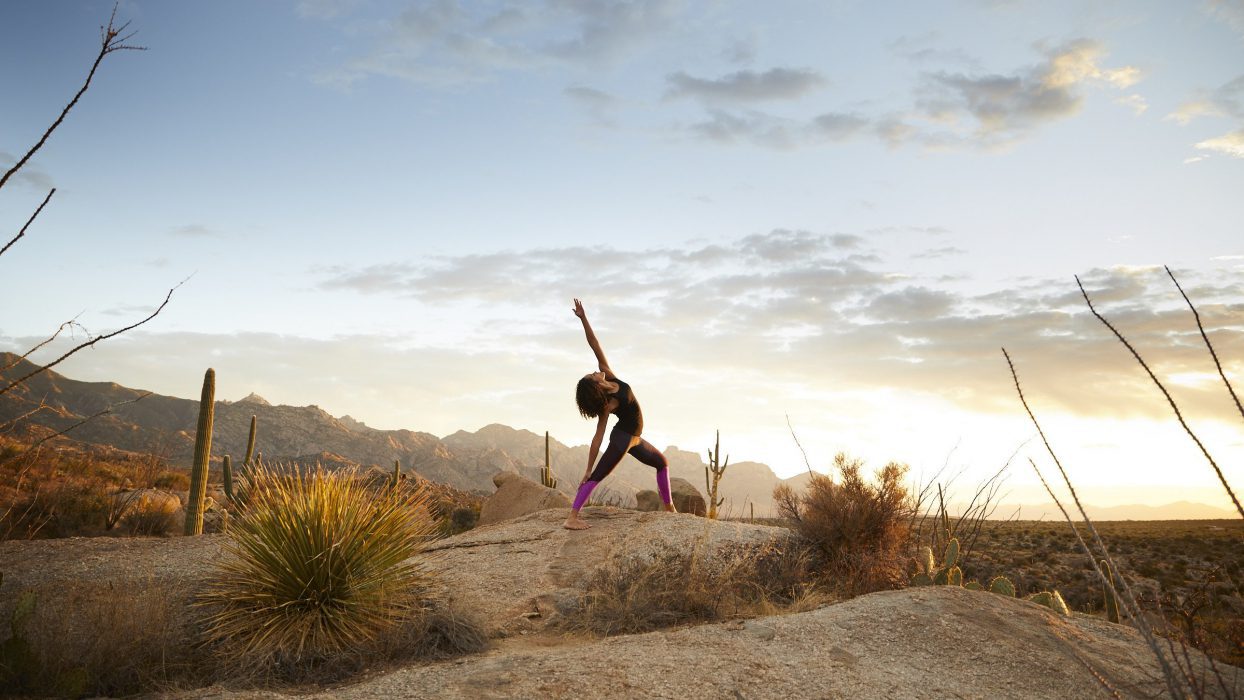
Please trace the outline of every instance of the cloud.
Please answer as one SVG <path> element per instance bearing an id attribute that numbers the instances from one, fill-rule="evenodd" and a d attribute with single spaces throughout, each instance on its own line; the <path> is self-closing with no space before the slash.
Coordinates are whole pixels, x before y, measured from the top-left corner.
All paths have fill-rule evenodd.
<path id="1" fill-rule="evenodd" d="M 948 246 L 927 250 L 910 256 L 915 259 L 936 259 L 966 254 L 966 251 L 960 248 L 952 246 Z"/>
<path id="2" fill-rule="evenodd" d="M 1244 3 L 1239 0 L 1209 0 L 1202 6 L 1211 17 L 1224 23 L 1232 29 L 1239 37 L 1244 38 Z"/>
<path id="3" fill-rule="evenodd" d="M 667 98 L 690 98 L 712 103 L 723 102 L 752 102 L 796 99 L 826 84 L 825 78 L 813 70 L 778 67 L 762 72 L 743 70 L 714 79 L 697 78 L 680 71 L 667 76 Z"/>
<path id="4" fill-rule="evenodd" d="M 615 97 L 603 91 L 579 85 L 566 88 L 563 93 L 582 107 L 596 125 L 612 127 L 616 124 L 613 113 L 620 102 Z"/>
<path id="5" fill-rule="evenodd" d="M 573 342 L 563 328 L 513 320 L 533 300 L 554 300 L 587 294 L 590 308 L 607 310 L 597 329 L 619 343 L 632 363 L 661 368 L 694 367 L 709 373 L 756 373 L 768 385 L 824 384 L 846 391 L 907 391 L 947 397 L 969 410 L 1011 410 L 1014 399 L 998 347 L 1010 348 L 1027 382 L 1040 389 L 1042 401 L 1074 414 L 1164 417 L 1168 408 L 1111 335 L 1090 316 L 1072 279 L 1026 281 L 983 294 L 964 294 L 936 278 L 915 278 L 872 253 L 863 237 L 776 228 L 769 232 L 705 245 L 643 249 L 549 248 L 441 258 L 432 261 L 317 270 L 321 289 L 404 296 L 439 307 L 490 308 L 497 319 L 481 323 L 477 347 L 492 348 L 507 340 L 510 327 L 520 328 L 526 341 L 545 348 Z M 1143 353 L 1160 376 L 1205 371 L 1208 359 L 1186 307 L 1160 267 L 1118 267 L 1090 270 L 1080 276 L 1098 306 Z M 1198 275 L 1176 270 L 1197 306 L 1222 358 L 1244 358 L 1244 284 L 1231 270 Z M 1215 414 L 1228 408 L 1213 386 L 1180 387 L 1179 400 L 1195 412 Z M 1244 372 L 1244 362 L 1229 360 L 1228 372 Z"/>
<path id="6" fill-rule="evenodd" d="M 1113 102 L 1130 108 L 1138 116 L 1144 114 L 1148 109 L 1148 104 L 1144 97 L 1138 94 L 1133 94 L 1117 98 Z"/>
<path id="7" fill-rule="evenodd" d="M 389 77 L 427 85 L 451 85 L 489 80 L 502 73 L 554 65 L 606 64 L 622 60 L 676 24 L 682 8 L 681 0 L 597 0 L 590 2 L 558 0 L 530 3 L 503 0 L 497 3 L 472 3 L 465 0 L 419 0 L 398 15 L 382 22 L 382 30 L 372 46 L 342 65 L 319 74 L 317 81 L 344 87 L 371 76 Z"/>
<path id="8" fill-rule="evenodd" d="M 31 162 L 27 162 L 20 170 L 11 177 L 10 182 L 22 185 L 45 192 L 55 187 L 55 183 L 49 175 L 41 170 Z M 17 162 L 17 157 L 10 153 L 0 150 L 0 170 L 6 171 Z"/>
<path id="9" fill-rule="evenodd" d="M 1237 119 L 1244 119 L 1244 75 L 1240 75 L 1208 93 L 1203 92 L 1184 102 L 1173 112 L 1164 119 L 1177 121 L 1180 125 L 1185 125 L 1196 119 L 1204 117 L 1229 117 Z"/>
<path id="10" fill-rule="evenodd" d="M 187 224 L 175 227 L 169 230 L 169 234 L 174 236 L 191 238 L 220 237 L 221 234 L 201 224 Z"/>
<path id="11" fill-rule="evenodd" d="M 947 125 L 949 132 L 933 133 L 932 139 L 950 141 L 962 137 L 987 148 L 1009 145 L 1046 123 L 1066 118 L 1080 111 L 1086 87 L 1099 84 L 1122 89 L 1136 84 L 1142 77 L 1139 69 L 1129 66 L 1111 69 L 1099 65 L 1105 51 L 1099 43 L 1086 39 L 1079 39 L 1045 52 L 1045 60 L 1031 68 L 1009 74 L 969 75 L 958 73 L 932 73 L 925 76 L 922 88 L 924 97 L 918 101 L 917 107 L 922 116 L 935 123 Z"/>
<path id="12" fill-rule="evenodd" d="M 1103 66 L 1104 48 L 1097 42 L 1082 38 L 1052 49 L 1042 49 L 1043 59 L 1037 65 L 1007 74 L 971 72 L 927 72 L 920 77 L 909 108 L 885 113 L 873 114 L 827 109 L 804 118 L 778 117 L 755 109 L 733 110 L 725 108 L 722 95 L 762 94 L 753 88 L 758 74 L 741 72 L 717 81 L 700 81 L 681 74 L 669 94 L 692 95 L 712 104 L 706 118 L 685 128 L 692 133 L 722 143 L 747 143 L 781 150 L 863 139 L 874 139 L 894 148 L 912 145 L 930 150 L 999 149 L 1013 145 L 1044 125 L 1076 115 L 1091 88 L 1126 89 L 1141 80 L 1140 69 L 1130 66 L 1111 68 Z M 1148 108 L 1143 96 L 1134 93 L 1118 99 L 1138 114 Z M 807 85 L 796 91 L 793 80 L 788 87 L 790 96 L 802 95 Z"/>
<path id="13" fill-rule="evenodd" d="M 1216 138 L 1205 140 L 1195 144 L 1195 148 L 1217 152 L 1237 158 L 1244 158 L 1244 128 Z"/>
<path id="14" fill-rule="evenodd" d="M 1237 129 L 1217 137 L 1202 140 L 1194 144 L 1195 149 L 1216 152 L 1238 158 L 1244 158 L 1244 74 L 1224 84 L 1208 94 L 1203 93 L 1183 103 L 1164 119 L 1175 121 L 1184 126 L 1195 120 L 1202 118 L 1226 118 L 1234 120 L 1237 125 Z"/>

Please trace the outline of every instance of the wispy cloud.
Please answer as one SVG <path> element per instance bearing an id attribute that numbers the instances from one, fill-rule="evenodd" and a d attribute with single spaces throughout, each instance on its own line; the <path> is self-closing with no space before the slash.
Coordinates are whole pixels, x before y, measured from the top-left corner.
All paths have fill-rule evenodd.
<path id="1" fill-rule="evenodd" d="M 11 178 L 11 182 L 46 192 L 56 186 L 53 179 L 34 164 L 31 160 Z M 17 157 L 9 152 L 0 151 L 0 170 L 6 170 L 11 167 L 17 162 Z"/>
<path id="2" fill-rule="evenodd" d="M 1105 50 L 1097 41 L 1081 39 L 1054 48 L 1040 49 L 1044 57 L 1037 65 L 1009 73 L 953 72 L 927 72 L 920 77 L 908 110 L 876 114 L 837 110 L 823 111 L 805 119 L 782 118 L 754 109 L 739 111 L 716 106 L 708 110 L 707 119 L 688 126 L 690 132 L 724 143 L 746 143 L 782 149 L 859 139 L 876 139 L 892 147 L 910 145 L 939 150 L 970 148 L 992 150 L 1013 145 L 1048 123 L 1071 117 L 1079 111 L 1090 89 L 1127 89 L 1141 80 L 1140 69 L 1130 66 L 1110 68 L 1104 65 Z M 1148 108 L 1143 96 L 1135 93 L 1120 97 L 1120 101 L 1138 113 Z M 705 94 L 726 90 L 725 84 L 695 85 Z"/>
<path id="3" fill-rule="evenodd" d="M 875 255 L 864 238 L 780 229 L 710 245 L 639 250 L 568 248 L 540 249 L 443 258 L 429 262 L 318 270 L 321 289 L 407 296 L 432 304 L 492 305 L 503 315 L 511 314 L 515 299 L 559 299 L 589 293 L 592 306 L 609 309 L 604 332 L 644 338 L 644 343 L 627 345 L 632 360 L 667 367 L 689 362 L 707 371 L 736 372 L 743 368 L 777 382 L 825 381 L 841 388 L 877 388 L 945 394 L 950 386 L 958 402 L 975 410 L 1010 405 L 997 348 L 1004 344 L 1027 362 L 1026 374 L 1066 411 L 1160 416 L 1165 409 L 1114 342 L 1088 314 L 1072 280 L 1041 280 L 1018 284 L 987 294 L 966 294 L 944 286 L 940 278 L 914 278 Z M 1162 372 L 1198 371 L 1206 361 L 1181 301 L 1159 267 L 1095 269 L 1080 275 L 1095 300 Z M 1244 357 L 1244 285 L 1231 277 L 1199 279 L 1178 271 L 1213 335 L 1221 357 Z M 1217 407 L 1218 395 L 1209 387 L 1193 388 L 1186 399 L 1199 409 Z M 562 330 L 529 328 L 536 344 L 557 342 Z M 1085 391 L 1104 398 L 1088 406 L 1082 401 Z M 1237 361 L 1228 371 L 1244 371 Z"/>
<path id="4" fill-rule="evenodd" d="M 558 0 L 530 3 L 511 1 L 483 4 L 457 0 L 420 0 L 385 22 L 377 40 L 365 52 L 318 76 L 319 81 L 344 87 L 370 76 L 391 77 L 422 84 L 458 84 L 490 79 L 501 73 L 556 64 L 607 63 L 626 57 L 675 24 L 683 4 L 678 0 L 600 0 L 593 2 L 565 2 Z"/>
<path id="5" fill-rule="evenodd" d="M 207 237 L 221 237 L 220 233 L 201 224 L 193 223 L 178 226 L 169 230 L 169 234 L 178 237 L 198 238 Z"/>
<path id="6" fill-rule="evenodd" d="M 1216 152 L 1238 158 L 1244 158 L 1244 75 L 1241 75 L 1210 92 L 1197 94 L 1191 99 L 1183 103 L 1173 112 L 1167 115 L 1164 119 L 1176 121 L 1181 125 L 1187 125 L 1193 121 L 1204 118 L 1224 118 L 1235 121 L 1237 126 L 1235 130 L 1214 138 L 1202 140 L 1194 144 L 1196 149 Z"/>
<path id="7" fill-rule="evenodd" d="M 691 76 L 684 72 L 677 72 L 667 76 L 667 98 L 691 98 L 709 102 L 753 102 L 797 99 L 826 84 L 825 77 L 813 70 L 776 67 L 763 72 L 748 70 L 739 71 L 717 78 L 699 78 Z"/>

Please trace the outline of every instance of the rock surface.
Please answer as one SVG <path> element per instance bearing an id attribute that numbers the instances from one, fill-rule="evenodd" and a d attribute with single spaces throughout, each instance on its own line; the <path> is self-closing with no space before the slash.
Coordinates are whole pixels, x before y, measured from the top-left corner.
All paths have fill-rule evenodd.
<path id="1" fill-rule="evenodd" d="M 500 472 L 492 478 L 498 490 L 482 503 L 478 525 L 488 525 L 520 517 L 535 512 L 548 509 L 564 509 L 568 511 L 571 506 L 570 500 L 560 492 L 524 478 L 516 473 L 508 472 Z"/>
<path id="2" fill-rule="evenodd" d="M 205 688 L 175 695 L 186 698 L 578 698 L 586 694 L 608 698 L 777 698 L 1076 698 L 1161 696 L 1164 689 L 1153 657 L 1134 629 L 1085 616 L 1062 617 L 1030 602 L 951 587 L 925 587 L 873 594 L 803 613 L 598 640 L 558 635 L 544 626 L 574 601 L 594 569 L 616 557 L 644 557 L 665 549 L 695 547 L 709 557 L 720 548 L 742 543 L 777 542 L 790 535 L 785 529 L 712 521 L 684 514 L 644 513 L 608 508 L 584 509 L 591 530 L 571 532 L 560 527 L 565 512 L 546 510 L 442 540 L 422 556 L 446 590 L 483 616 L 500 638 L 491 651 L 448 661 L 411 665 L 345 685 L 284 692 Z M 6 619 L 18 591 L 78 580 L 160 583 L 190 594 L 221 554 L 222 535 L 158 539 L 106 538 L 0 542 L 0 618 Z M 1244 670 L 1218 665 L 1230 693 L 1244 694 Z M 1223 695 L 1211 687 L 1209 697 Z"/>

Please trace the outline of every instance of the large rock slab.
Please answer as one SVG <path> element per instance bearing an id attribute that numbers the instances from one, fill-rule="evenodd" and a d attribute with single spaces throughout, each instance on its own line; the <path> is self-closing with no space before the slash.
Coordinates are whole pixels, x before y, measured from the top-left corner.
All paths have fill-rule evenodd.
<path id="1" fill-rule="evenodd" d="M 734 522 L 711 521 L 688 514 L 658 512 L 644 513 L 610 507 L 587 507 L 581 512 L 591 527 L 579 532 L 562 528 L 567 513 L 561 509 L 543 511 L 489 526 L 482 526 L 431 545 L 426 560 L 449 593 L 468 602 L 468 606 L 478 612 L 501 634 L 538 631 L 576 600 L 587 580 L 600 568 L 620 559 L 635 558 L 648 559 L 663 552 L 695 549 L 708 558 L 725 548 L 785 542 L 792 536 L 788 529 Z"/>
<path id="2" fill-rule="evenodd" d="M 485 654 L 446 662 L 411 666 L 354 684 L 303 697 L 360 700 L 367 698 L 579 698 L 590 688 L 592 697 L 684 699 L 693 688 L 695 697 L 788 700 L 796 698 L 977 698 L 984 699 L 1162 697 L 1165 689 L 1154 657 L 1134 629 L 1083 616 L 1066 618 L 1026 601 L 954 587 L 925 587 L 869 595 L 809 612 L 592 641 L 564 640 L 553 647 L 514 638 Z M 1219 665 L 1225 685 L 1236 693 L 1244 689 L 1244 669 Z M 193 697 L 296 697 L 273 692 L 233 694 L 216 688 L 189 694 Z M 1200 672 L 1212 678 L 1199 653 L 1191 652 Z M 1206 693 L 1211 697 L 1224 697 L 1215 680 Z"/>
<path id="3" fill-rule="evenodd" d="M 558 491 L 527 479 L 513 472 L 500 472 L 492 478 L 498 490 L 484 502 L 481 508 L 478 525 L 488 525 L 520 517 L 538 511 L 555 508 L 570 509 L 571 503 L 567 496 Z"/>

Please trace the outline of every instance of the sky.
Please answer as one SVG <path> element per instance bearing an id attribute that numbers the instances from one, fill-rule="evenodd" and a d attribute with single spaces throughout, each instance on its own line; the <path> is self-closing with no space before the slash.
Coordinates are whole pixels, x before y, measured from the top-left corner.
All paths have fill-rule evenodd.
<path id="1" fill-rule="evenodd" d="M 595 427 L 574 409 L 573 384 L 595 365 L 570 304 L 581 297 L 612 366 L 641 399 L 649 441 L 701 452 L 720 429 L 723 453 L 768 464 L 782 477 L 829 466 L 835 453 L 910 464 L 914 480 L 946 467 L 968 488 L 1008 462 L 1008 500 L 1044 501 L 1029 461 L 1054 469 L 1016 395 L 1001 347 L 1010 351 L 1032 408 L 1076 484 L 1098 505 L 1189 500 L 1230 507 L 1211 469 L 1138 364 L 1085 307 L 1074 278 L 1153 366 L 1237 489 L 1244 489 L 1244 421 L 1226 393 L 1189 310 L 1161 266 L 1170 266 L 1196 305 L 1229 377 L 1244 388 L 1244 2 L 745 2 L 673 0 L 328 0 L 186 3 L 122 0 L 116 11 L 143 50 L 108 54 L 85 95 L 37 156 L 0 192 L 0 238 L 11 239 L 53 186 L 57 192 L 22 240 L 0 258 L 0 350 L 25 351 L 73 318 L 72 340 L 120 328 L 147 315 L 177 285 L 168 307 L 147 325 L 78 354 L 57 368 L 68 376 L 195 398 L 206 367 L 217 369 L 217 398 L 237 400 L 254 391 L 276 404 L 312 405 L 380 427 L 446 434 L 498 422 L 584 445 Z M 0 164 L 10 165 L 36 142 L 85 79 L 113 2 L 16 0 L 0 4 Z M 61 341 L 32 357 L 50 360 Z"/>

